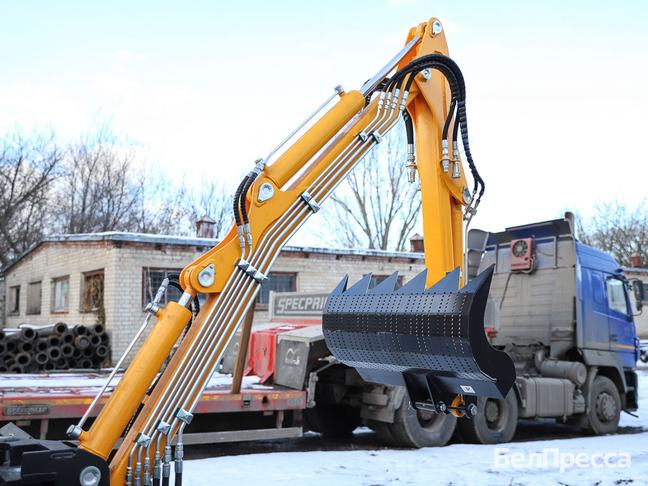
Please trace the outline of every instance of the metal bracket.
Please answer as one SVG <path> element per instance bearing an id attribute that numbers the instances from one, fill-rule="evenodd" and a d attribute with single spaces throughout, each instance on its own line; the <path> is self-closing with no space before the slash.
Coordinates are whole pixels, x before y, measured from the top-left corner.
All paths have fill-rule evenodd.
<path id="1" fill-rule="evenodd" d="M 374 140 L 376 144 L 378 144 L 383 140 L 383 136 L 378 132 L 377 131 L 373 131 L 370 135 Z"/>
<path id="2" fill-rule="evenodd" d="M 176 413 L 176 418 L 181 421 L 188 425 L 189 424 L 190 424 L 193 418 L 193 414 L 181 408 L 180 407 Z"/>
<path id="3" fill-rule="evenodd" d="M 300 196 L 303 201 L 307 204 L 312 211 L 313 213 L 317 213 L 320 209 L 321 207 L 319 203 L 306 191 L 304 191 Z"/>
<path id="4" fill-rule="evenodd" d="M 266 275 L 244 259 L 242 257 L 237 264 L 237 267 L 242 270 L 245 274 L 253 279 L 259 283 L 261 283 L 268 279 Z"/>
<path id="5" fill-rule="evenodd" d="M 140 432 L 137 437 L 136 439 L 136 443 L 141 446 L 147 449 L 151 441 L 151 437 L 145 434 Z"/>
<path id="6" fill-rule="evenodd" d="M 167 435 L 170 430 L 171 426 L 168 422 L 160 421 L 156 429 L 159 432 L 163 435 Z"/>

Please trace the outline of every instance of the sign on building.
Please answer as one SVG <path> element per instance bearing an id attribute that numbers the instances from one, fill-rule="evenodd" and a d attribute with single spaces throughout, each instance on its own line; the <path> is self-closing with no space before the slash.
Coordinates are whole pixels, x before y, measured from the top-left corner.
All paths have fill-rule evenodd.
<path id="1" fill-rule="evenodd" d="M 328 295 L 328 293 L 322 293 L 308 294 L 296 292 L 271 292 L 269 309 L 270 311 L 270 319 L 273 321 L 283 321 L 298 320 L 304 322 L 312 321 L 320 323 L 322 314 Z"/>

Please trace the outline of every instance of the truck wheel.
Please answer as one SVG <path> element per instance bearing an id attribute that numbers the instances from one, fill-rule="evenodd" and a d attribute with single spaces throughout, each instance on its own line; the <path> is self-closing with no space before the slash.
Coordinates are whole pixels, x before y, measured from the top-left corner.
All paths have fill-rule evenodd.
<path id="1" fill-rule="evenodd" d="M 509 442 L 513 437 L 517 426 L 518 418 L 518 405 L 516 395 L 512 388 L 504 399 L 482 398 L 478 398 L 477 403 L 478 413 L 473 419 L 463 418 L 458 421 L 458 428 L 461 435 L 465 441 L 474 443 L 485 444 L 496 444 Z"/>
<path id="2" fill-rule="evenodd" d="M 620 418 L 621 404 L 619 393 L 614 383 L 608 378 L 604 376 L 597 376 L 594 380 L 591 391 L 591 402 L 584 427 L 587 432 L 598 435 L 611 434 L 617 431 Z"/>
<path id="3" fill-rule="evenodd" d="M 380 442 L 384 445 L 388 446 L 392 446 L 396 445 L 396 442 L 391 431 L 390 424 L 389 423 L 381 422 L 374 420 L 366 420 L 366 425 L 373 430 L 376 434 Z"/>
<path id="4" fill-rule="evenodd" d="M 394 423 L 389 425 L 394 444 L 401 447 L 416 448 L 443 446 L 447 444 L 453 433 L 457 422 L 456 417 L 450 414 L 437 413 L 415 410 L 408 398 L 404 398 L 402 405 L 395 411 Z"/>
<path id="5" fill-rule="evenodd" d="M 351 436 L 353 431 L 360 425 L 360 409 L 344 405 L 336 405 L 318 404 L 313 408 L 309 408 L 304 411 L 304 419 L 308 429 L 319 433 L 326 437 L 337 438 L 347 437 Z"/>

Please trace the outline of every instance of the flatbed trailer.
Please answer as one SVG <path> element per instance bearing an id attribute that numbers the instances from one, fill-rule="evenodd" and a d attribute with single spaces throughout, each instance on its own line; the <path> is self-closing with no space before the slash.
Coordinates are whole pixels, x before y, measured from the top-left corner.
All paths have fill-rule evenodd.
<path id="1" fill-rule="evenodd" d="M 232 393 L 233 376 L 215 373 L 195 411 L 195 418 L 185 434 L 185 444 L 197 444 L 297 437 L 302 436 L 301 412 L 306 406 L 306 392 L 273 385 L 261 385 L 257 376 L 248 376 L 241 378 L 240 393 Z M 69 424 L 76 423 L 105 382 L 107 374 L 94 372 L 84 373 L 70 373 L 28 374 L 0 374 L 0 426 L 13 422 L 34 436 L 43 439 L 67 439 L 65 432 Z M 119 381 L 118 374 L 92 414 L 96 416 L 109 397 L 113 387 Z"/>

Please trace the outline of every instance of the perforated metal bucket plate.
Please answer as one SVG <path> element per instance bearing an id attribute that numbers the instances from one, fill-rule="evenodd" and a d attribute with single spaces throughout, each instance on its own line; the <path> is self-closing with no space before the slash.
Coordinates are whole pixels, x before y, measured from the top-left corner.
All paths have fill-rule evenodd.
<path id="1" fill-rule="evenodd" d="M 368 289 L 371 276 L 367 276 L 347 290 L 345 278 L 329 297 L 323 314 L 323 331 L 328 348 L 338 360 L 357 369 L 365 381 L 394 385 L 406 385 L 404 374 L 429 376 L 443 394 L 464 394 L 481 396 L 504 397 L 515 379 L 513 363 L 506 354 L 491 347 L 484 334 L 483 315 L 493 270 L 486 271 L 462 289 L 458 290 L 459 272 L 457 268 L 429 290 L 425 288 L 426 272 L 422 273 L 399 290 L 394 289 L 397 279 L 396 273 L 372 290 Z"/>

